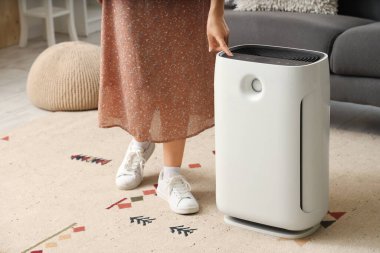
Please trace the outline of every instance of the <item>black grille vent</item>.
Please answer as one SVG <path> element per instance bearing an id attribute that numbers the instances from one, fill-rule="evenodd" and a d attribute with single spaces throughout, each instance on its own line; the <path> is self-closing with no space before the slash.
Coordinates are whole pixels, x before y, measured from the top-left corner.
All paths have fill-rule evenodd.
<path id="1" fill-rule="evenodd" d="M 250 46 L 239 48 L 233 50 L 232 53 L 236 53 L 250 55 L 255 55 L 257 56 L 273 58 L 290 60 L 297 61 L 306 62 L 310 63 L 318 61 L 320 58 L 320 56 L 316 54 L 311 53 L 302 51 L 303 50 L 297 50 L 282 48 L 268 47 L 268 48 L 260 46 L 254 45 L 256 46 Z"/>

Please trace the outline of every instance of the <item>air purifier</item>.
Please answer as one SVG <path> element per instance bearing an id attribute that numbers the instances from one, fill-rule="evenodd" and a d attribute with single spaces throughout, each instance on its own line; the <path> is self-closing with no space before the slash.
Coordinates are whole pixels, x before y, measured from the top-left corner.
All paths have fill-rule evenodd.
<path id="1" fill-rule="evenodd" d="M 214 78 L 215 112 L 215 156 L 216 178 L 216 206 L 223 214 L 226 223 L 285 238 L 300 238 L 311 234 L 319 228 L 321 221 L 328 211 L 328 189 L 330 104 L 330 86 L 328 56 L 322 52 L 300 49 L 266 45 L 247 44 L 230 47 L 233 57 L 221 52 L 216 54 Z"/>

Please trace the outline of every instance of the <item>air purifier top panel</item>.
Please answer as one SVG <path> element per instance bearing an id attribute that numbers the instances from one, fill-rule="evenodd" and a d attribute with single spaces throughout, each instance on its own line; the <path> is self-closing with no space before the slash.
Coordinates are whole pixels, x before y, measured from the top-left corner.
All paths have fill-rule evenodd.
<path id="1" fill-rule="evenodd" d="M 317 52 L 299 49 L 278 47 L 261 45 L 245 45 L 241 46 L 237 46 L 230 48 L 230 49 L 234 56 L 229 56 L 223 52 L 220 53 L 220 56 L 226 58 L 240 60 L 244 61 L 264 63 L 271 64 L 279 65 L 296 66 L 300 66 L 310 64 L 318 61 L 324 57 L 324 54 Z"/>

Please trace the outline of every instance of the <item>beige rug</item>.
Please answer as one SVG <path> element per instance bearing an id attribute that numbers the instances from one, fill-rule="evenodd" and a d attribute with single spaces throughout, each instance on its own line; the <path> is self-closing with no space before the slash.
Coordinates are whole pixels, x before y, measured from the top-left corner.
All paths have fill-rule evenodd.
<path id="1" fill-rule="evenodd" d="M 11 132 L 0 134 L 0 191 L 1 197 L 0 220 L 0 252 L 173 252 L 345 252 L 380 252 L 380 136 L 331 128 L 330 165 L 330 214 L 326 215 L 320 229 L 310 237 L 297 240 L 286 240 L 227 225 L 223 221 L 223 215 L 217 211 L 215 203 L 214 156 L 214 128 L 209 129 L 187 140 L 182 168 L 185 175 L 192 185 L 193 193 L 199 201 L 201 209 L 198 214 L 185 216 L 172 213 L 166 203 L 154 194 L 156 179 L 162 163 L 162 144 L 158 144 L 154 153 L 147 163 L 144 182 L 138 189 L 130 191 L 119 191 L 114 184 L 114 175 L 122 159 L 131 136 L 119 128 L 100 129 L 97 124 L 97 111 L 81 112 L 58 112 L 36 120 Z"/>

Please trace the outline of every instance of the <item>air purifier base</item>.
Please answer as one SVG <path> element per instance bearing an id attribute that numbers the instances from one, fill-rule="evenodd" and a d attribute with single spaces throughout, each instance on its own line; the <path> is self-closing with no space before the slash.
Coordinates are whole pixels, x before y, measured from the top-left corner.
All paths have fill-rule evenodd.
<path id="1" fill-rule="evenodd" d="M 274 236 L 283 238 L 292 239 L 302 238 L 312 234 L 320 227 L 319 223 L 316 225 L 308 229 L 299 231 L 294 231 L 265 225 L 236 218 L 226 215 L 225 214 L 224 219 L 225 223 L 243 228 Z"/>

